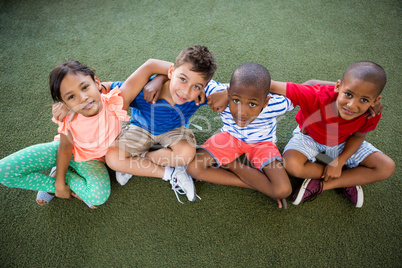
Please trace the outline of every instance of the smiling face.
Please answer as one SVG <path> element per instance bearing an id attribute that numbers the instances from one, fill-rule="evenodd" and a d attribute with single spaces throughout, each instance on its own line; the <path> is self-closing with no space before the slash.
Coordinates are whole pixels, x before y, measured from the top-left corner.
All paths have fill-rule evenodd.
<path id="1" fill-rule="evenodd" d="M 60 93 L 62 100 L 66 106 L 75 112 L 79 113 L 87 117 L 93 116 L 99 113 L 102 108 L 101 97 L 99 92 L 100 86 L 99 80 L 95 77 L 95 81 L 88 75 L 86 75 L 79 73 L 76 74 L 68 72 L 65 76 L 60 85 Z"/>
<path id="2" fill-rule="evenodd" d="M 348 78 L 342 81 L 337 81 L 335 88 L 335 92 L 339 93 L 336 101 L 336 105 L 337 111 L 339 116 L 346 120 L 350 120 L 360 116 L 367 112 L 369 108 L 376 105 L 381 98 L 381 96 L 377 96 L 378 94 L 378 89 L 376 85 L 372 82 L 364 81 L 358 78 Z"/>
<path id="3" fill-rule="evenodd" d="M 234 120 L 239 127 L 245 127 L 258 117 L 262 110 L 268 103 L 270 97 L 267 97 L 266 92 L 267 91 L 256 88 L 252 86 L 242 85 L 235 85 L 229 88 L 229 108 Z"/>
<path id="4" fill-rule="evenodd" d="M 168 75 L 170 80 L 169 89 L 173 102 L 177 104 L 182 104 L 186 102 L 190 102 L 195 100 L 204 89 L 208 82 L 204 77 L 202 73 L 198 73 L 191 70 L 192 66 L 190 63 L 186 63 L 176 68 L 172 65 L 169 70 Z"/>

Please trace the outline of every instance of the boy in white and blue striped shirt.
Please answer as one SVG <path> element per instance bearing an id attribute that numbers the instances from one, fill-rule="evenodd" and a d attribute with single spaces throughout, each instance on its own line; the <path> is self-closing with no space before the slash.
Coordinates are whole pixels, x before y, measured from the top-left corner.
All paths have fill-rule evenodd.
<path id="1" fill-rule="evenodd" d="M 196 157 L 187 167 L 188 174 L 196 179 L 213 183 L 255 189 L 277 200 L 280 208 L 286 205 L 285 198 L 291 194 L 291 185 L 287 174 L 281 163 L 281 156 L 275 144 L 276 140 L 276 117 L 294 109 L 291 101 L 283 96 L 269 94 L 271 78 L 269 72 L 264 66 L 254 63 L 246 63 L 239 66 L 233 73 L 228 90 L 229 103 L 227 108 L 220 114 L 224 125 L 219 133 L 208 139 L 197 151 Z M 254 167 L 250 167 L 234 160 L 244 153 Z"/>

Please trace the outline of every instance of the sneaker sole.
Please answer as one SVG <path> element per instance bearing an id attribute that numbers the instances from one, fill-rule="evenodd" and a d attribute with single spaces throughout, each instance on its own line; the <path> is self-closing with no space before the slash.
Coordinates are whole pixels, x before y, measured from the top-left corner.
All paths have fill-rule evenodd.
<path id="1" fill-rule="evenodd" d="M 192 202 L 196 200 L 196 191 L 195 186 L 193 180 L 194 179 L 190 179 L 192 180 L 192 184 L 194 195 L 191 199 L 187 194 L 186 192 L 186 198 L 187 196 L 188 200 Z"/>
<path id="2" fill-rule="evenodd" d="M 300 203 L 309 183 L 312 180 L 310 179 L 305 179 L 303 182 L 303 183 L 300 188 L 296 198 L 292 203 L 293 205 L 297 205 L 300 204 Z"/>
<path id="3" fill-rule="evenodd" d="M 354 206 L 357 208 L 361 208 L 363 204 L 364 198 L 363 191 L 361 186 L 356 186 L 357 192 L 357 196 L 358 196 L 357 200 L 358 200 L 357 204 Z M 360 196 L 361 198 L 358 197 Z"/>

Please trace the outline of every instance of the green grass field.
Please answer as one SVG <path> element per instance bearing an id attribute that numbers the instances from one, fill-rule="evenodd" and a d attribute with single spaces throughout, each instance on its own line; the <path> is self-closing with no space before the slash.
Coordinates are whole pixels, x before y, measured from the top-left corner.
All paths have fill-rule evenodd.
<path id="1" fill-rule="evenodd" d="M 149 57 L 172 61 L 183 48 L 197 44 L 207 45 L 214 53 L 219 67 L 213 79 L 227 83 L 233 71 L 240 64 L 250 61 L 262 64 L 269 69 L 274 80 L 300 82 L 313 78 L 333 81 L 340 79 L 347 66 L 359 60 L 371 60 L 383 66 L 388 76 L 388 83 L 382 95 L 383 116 L 376 130 L 368 134 L 366 139 L 394 159 L 397 165 L 396 173 L 388 180 L 363 187 L 366 203 L 358 210 L 334 191 L 325 192 L 313 202 L 280 210 L 271 199 L 256 191 L 197 182 L 196 189 L 202 200 L 180 204 L 170 189 L 170 184 L 159 179 L 135 177 L 125 187 L 119 186 L 111 172 L 112 194 L 108 201 L 97 210 L 91 210 L 77 200 L 54 199 L 51 204 L 41 207 L 35 203 L 36 192 L 0 186 L 0 226 L 1 230 L 0 261 L 2 267 L 302 267 L 400 267 L 402 263 L 401 244 L 401 135 L 401 96 L 398 89 L 402 82 L 401 71 L 402 1 L 347 0 L 265 1 L 209 1 L 158 1 L 100 0 L 96 1 L 2 0 L 0 4 L 0 82 L 1 89 L 0 106 L 0 158 L 33 144 L 52 141 L 58 127 L 51 121 L 51 99 L 48 87 L 48 74 L 53 67 L 67 58 L 78 60 L 96 69 L 99 80 L 124 80 Z M 194 130 L 198 144 L 202 143 L 222 126 L 218 115 L 202 106 L 192 123 L 203 126 L 204 132 Z M 294 111 L 280 118 L 278 125 L 278 147 L 282 152 L 295 126 Z M 301 180 L 292 179 L 295 187 Z"/>

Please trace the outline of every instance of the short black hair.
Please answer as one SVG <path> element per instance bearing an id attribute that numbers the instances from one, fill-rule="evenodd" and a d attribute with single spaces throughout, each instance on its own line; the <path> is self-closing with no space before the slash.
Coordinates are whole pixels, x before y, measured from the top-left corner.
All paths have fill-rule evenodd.
<path id="1" fill-rule="evenodd" d="M 377 86 L 378 94 L 379 96 L 386 85 L 387 79 L 386 74 L 384 69 L 379 65 L 373 62 L 369 61 L 359 61 L 349 66 L 343 75 L 341 82 L 347 79 L 352 79 L 356 78 L 373 83 Z"/>
<path id="2" fill-rule="evenodd" d="M 265 90 L 266 95 L 268 95 L 270 88 L 271 81 L 271 77 L 269 71 L 262 65 L 256 63 L 250 62 L 246 62 L 236 68 L 232 75 L 230 82 L 230 87 L 238 85 L 246 85 Z"/>
<path id="3" fill-rule="evenodd" d="M 52 69 L 49 76 L 49 81 L 50 91 L 52 98 L 55 102 L 61 102 L 62 100 L 60 90 L 60 86 L 62 81 L 67 74 L 71 73 L 75 74 L 80 73 L 84 75 L 89 75 L 95 82 L 95 70 L 77 61 L 73 60 L 70 60 L 66 62 L 59 65 Z"/>

